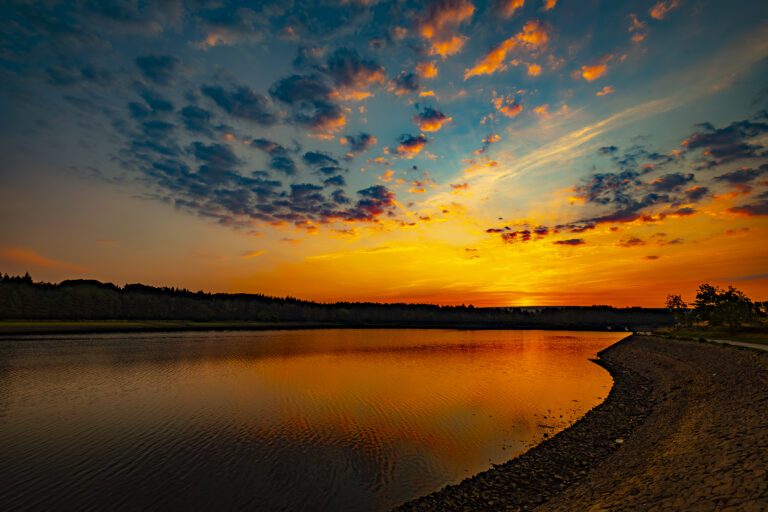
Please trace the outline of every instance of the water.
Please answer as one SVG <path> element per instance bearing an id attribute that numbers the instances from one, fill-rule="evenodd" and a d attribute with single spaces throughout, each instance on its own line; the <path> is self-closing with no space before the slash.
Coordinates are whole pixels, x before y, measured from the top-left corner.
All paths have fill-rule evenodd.
<path id="1" fill-rule="evenodd" d="M 384 510 L 502 462 L 574 422 L 607 395 L 612 382 L 607 372 L 587 359 L 625 335 L 588 332 L 411 330 L 329 330 L 44 336 L 0 340 L 0 509 L 117 509 Z"/>

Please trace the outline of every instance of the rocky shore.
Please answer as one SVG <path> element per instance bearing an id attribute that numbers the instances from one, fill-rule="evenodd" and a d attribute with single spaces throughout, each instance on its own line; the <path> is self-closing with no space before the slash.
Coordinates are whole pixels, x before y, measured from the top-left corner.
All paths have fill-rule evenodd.
<path id="1" fill-rule="evenodd" d="M 614 385 L 606 400 L 569 428 L 518 457 L 442 490 L 403 504 L 397 511 L 477 510 L 604 511 L 634 510 L 737 511 L 768 511 L 768 354 L 727 346 L 644 336 L 631 336 L 601 352 L 596 363 L 606 368 L 614 378 Z"/>

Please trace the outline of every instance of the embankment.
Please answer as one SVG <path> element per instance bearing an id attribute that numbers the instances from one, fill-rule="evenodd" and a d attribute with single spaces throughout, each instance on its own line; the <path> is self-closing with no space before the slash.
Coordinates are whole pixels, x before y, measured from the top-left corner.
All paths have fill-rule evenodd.
<path id="1" fill-rule="evenodd" d="M 402 505 L 398 510 L 483 510 L 600 511 L 639 510 L 768 511 L 768 354 L 728 346 L 632 335 L 600 353 L 598 362 L 612 374 L 615 384 L 606 400 L 569 428 L 518 457 L 444 489 Z"/>

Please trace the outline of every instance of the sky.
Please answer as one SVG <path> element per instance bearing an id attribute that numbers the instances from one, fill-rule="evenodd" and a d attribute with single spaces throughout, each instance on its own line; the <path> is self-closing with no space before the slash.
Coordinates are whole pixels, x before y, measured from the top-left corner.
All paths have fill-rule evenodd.
<path id="1" fill-rule="evenodd" d="M 768 5 L 763 1 L 436 0 L 429 2 L 338 0 L 264 2 L 260 1 L 0 1 L 0 271 L 50 281 L 77 278 L 227 292 L 251 292 L 329 302 L 342 300 L 503 306 L 568 305 L 663 306 L 667 293 L 692 300 L 700 283 L 737 287 L 754 300 L 768 300 Z"/>

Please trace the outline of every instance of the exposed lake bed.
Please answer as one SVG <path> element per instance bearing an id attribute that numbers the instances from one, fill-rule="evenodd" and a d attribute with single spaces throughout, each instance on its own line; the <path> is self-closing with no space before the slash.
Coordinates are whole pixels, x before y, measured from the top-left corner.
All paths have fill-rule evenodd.
<path id="1" fill-rule="evenodd" d="M 0 504 L 21 508 L 58 504 L 65 507 L 264 508 L 273 509 L 384 510 L 498 464 L 570 425 L 605 397 L 612 383 L 606 371 L 587 360 L 625 334 L 551 331 L 323 330 L 299 331 L 53 336 L 0 341 L 3 379 L 0 388 L 0 478 L 8 484 L 0 492 Z"/>

